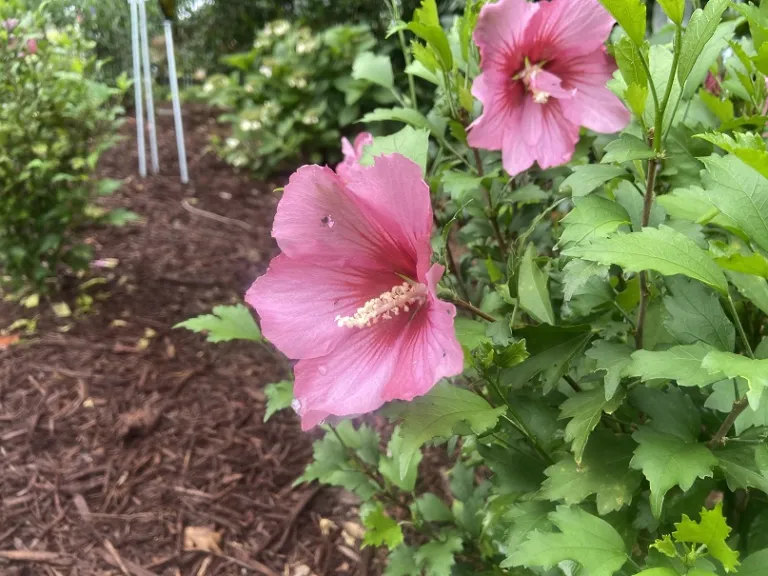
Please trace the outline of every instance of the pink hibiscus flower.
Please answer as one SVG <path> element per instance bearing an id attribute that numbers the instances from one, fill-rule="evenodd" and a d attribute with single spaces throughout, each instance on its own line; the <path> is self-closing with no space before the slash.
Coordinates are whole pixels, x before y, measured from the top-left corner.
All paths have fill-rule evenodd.
<path id="1" fill-rule="evenodd" d="M 453 327 L 455 307 L 436 298 L 436 286 L 444 270 L 439 264 L 430 267 L 432 218 L 429 190 L 418 165 L 398 154 L 377 157 L 373 166 L 354 169 L 345 180 L 327 167 L 305 166 L 292 175 L 279 203 L 272 232 L 283 253 L 273 259 L 266 274 L 257 279 L 246 295 L 246 301 L 258 311 L 264 335 L 289 358 L 300 360 L 295 367 L 295 404 L 305 431 L 331 416 L 349 416 L 373 411 L 389 400 L 410 400 L 429 391 L 439 379 L 462 372 L 464 358 Z"/>
<path id="2" fill-rule="evenodd" d="M 504 169 L 513 176 L 527 169 L 536 161 L 542 169 L 569 162 L 579 137 L 579 127 L 583 126 L 598 132 L 613 133 L 627 126 L 630 116 L 620 100 L 604 86 L 617 68 L 603 46 L 615 21 L 596 0 L 555 0 L 533 3 L 522 0 L 501 0 L 482 8 L 473 37 L 480 50 L 482 72 L 474 81 L 472 92 L 484 105 L 483 113 L 470 127 L 468 142 L 472 147 L 502 151 Z"/>
<path id="3" fill-rule="evenodd" d="M 342 151 L 344 158 L 342 162 L 337 165 L 336 171 L 340 176 L 346 180 L 353 170 L 357 169 L 360 166 L 359 161 L 363 156 L 365 147 L 373 143 L 373 136 L 367 132 L 362 132 L 355 137 L 354 145 L 345 137 L 341 139 L 342 147 Z"/>

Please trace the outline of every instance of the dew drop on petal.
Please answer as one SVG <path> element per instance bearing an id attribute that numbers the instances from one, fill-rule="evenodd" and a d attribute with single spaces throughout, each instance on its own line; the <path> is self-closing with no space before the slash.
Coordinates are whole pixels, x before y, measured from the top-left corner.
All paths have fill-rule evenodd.
<path id="1" fill-rule="evenodd" d="M 291 408 L 298 414 L 301 408 L 301 403 L 299 399 L 294 398 L 291 403 Z"/>
<path id="2" fill-rule="evenodd" d="M 335 222 L 331 215 L 327 215 L 327 216 L 322 217 L 321 222 L 323 226 L 329 228 L 333 228 L 335 224 Z"/>
<path id="3" fill-rule="evenodd" d="M 325 375 L 327 372 L 327 368 L 325 365 L 321 365 L 318 369 L 318 371 L 321 375 Z"/>

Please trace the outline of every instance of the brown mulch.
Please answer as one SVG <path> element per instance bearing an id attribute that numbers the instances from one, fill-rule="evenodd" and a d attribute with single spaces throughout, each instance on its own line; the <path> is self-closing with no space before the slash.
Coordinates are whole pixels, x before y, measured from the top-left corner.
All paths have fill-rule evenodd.
<path id="1" fill-rule="evenodd" d="M 119 260 L 115 269 L 97 269 L 87 278 L 68 281 L 63 297 L 73 310 L 73 317 L 58 318 L 44 300 L 36 310 L 0 302 L 0 329 L 20 318 L 37 318 L 37 331 L 22 343 L 0 351 L 0 573 L 6 575 L 289 575 L 368 574 L 370 551 L 360 551 L 347 521 L 354 518 L 354 500 L 342 492 L 294 483 L 311 457 L 311 437 L 301 432 L 292 413 L 280 413 L 264 424 L 264 385 L 286 377 L 286 367 L 266 347 L 245 343 L 207 344 L 202 336 L 171 328 L 175 323 L 208 311 L 216 304 L 237 302 L 253 279 L 263 272 L 275 249 L 269 233 L 276 200 L 271 187 L 234 172 L 205 150 L 213 119 L 204 109 L 185 110 L 191 185 L 179 184 L 172 118 L 165 109 L 158 119 L 162 175 L 138 179 L 133 124 L 125 125 L 126 139 L 106 155 L 100 167 L 102 175 L 127 181 L 105 205 L 135 210 L 143 219 L 122 228 L 95 228 L 84 231 L 98 258 Z M 236 220 L 223 222 L 202 216 L 195 208 Z M 84 280 L 102 277 L 83 290 Z"/>

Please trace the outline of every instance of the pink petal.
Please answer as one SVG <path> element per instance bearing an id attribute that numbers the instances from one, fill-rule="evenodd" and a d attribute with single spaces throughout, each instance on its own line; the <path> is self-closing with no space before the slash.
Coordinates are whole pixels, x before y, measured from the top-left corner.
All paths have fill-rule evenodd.
<path id="1" fill-rule="evenodd" d="M 563 105 L 565 115 L 572 122 L 602 133 L 613 133 L 621 130 L 629 123 L 630 114 L 621 101 L 606 86 L 616 68 L 615 61 L 606 53 L 604 47 L 596 51 L 582 56 L 554 62 L 551 67 L 552 72 L 561 77 L 565 86 L 576 89 L 575 97 Z"/>
<path id="2" fill-rule="evenodd" d="M 408 251 L 409 245 L 401 232 L 412 220 L 399 225 L 394 232 L 386 227 L 378 210 L 350 190 L 341 178 L 330 169 L 317 166 L 304 166 L 292 175 L 278 206 L 273 227 L 273 235 L 282 251 L 290 258 L 314 260 L 327 266 L 343 267 L 352 266 L 358 269 L 397 271 L 407 275 L 416 275 L 417 251 Z M 401 202 L 416 204 L 430 199 L 410 199 L 405 196 L 415 191 L 412 183 L 406 190 L 386 191 Z M 357 186 L 367 186 L 366 174 L 373 168 L 362 167 L 360 172 L 355 171 Z M 376 172 L 370 186 L 377 187 L 381 182 Z M 423 230 L 424 223 L 419 224 L 419 233 Z"/>
<path id="3" fill-rule="evenodd" d="M 527 26 L 539 8 L 539 4 L 535 4 L 524 0 L 500 0 L 499 2 L 485 4 L 481 10 L 476 28 L 474 32 L 474 39 L 480 50 L 481 58 L 481 66 L 484 72 L 493 67 L 500 68 L 506 73 L 510 75 L 523 63 L 523 55 L 520 51 L 520 45 L 523 41 Z"/>
<path id="4" fill-rule="evenodd" d="M 489 150 L 500 150 L 504 145 L 505 134 L 515 127 L 516 120 L 524 95 L 523 83 L 518 81 L 512 82 L 509 77 L 493 72 L 481 74 L 475 79 L 472 88 L 472 94 L 483 103 L 483 113 L 469 127 L 468 140 L 469 146 Z"/>
<path id="5" fill-rule="evenodd" d="M 342 136 L 342 153 L 344 157 L 345 163 L 349 159 L 356 160 L 355 148 L 350 142 L 348 138 Z"/>
<path id="6" fill-rule="evenodd" d="M 405 255 L 415 257 L 417 262 L 408 261 L 396 266 L 396 271 L 406 274 L 410 274 L 409 267 L 426 257 L 427 263 L 431 254 L 429 239 L 432 229 L 432 212 L 429 188 L 421 175 L 421 167 L 398 153 L 376 157 L 373 166 L 363 168 L 350 175 L 347 185 L 365 207 L 365 212 L 372 218 L 386 231 L 387 241 L 394 251 L 386 256 L 389 261 L 394 263 Z"/>
<path id="7" fill-rule="evenodd" d="M 399 335 L 408 318 L 402 315 L 369 328 L 355 330 L 343 346 L 338 347 L 326 356 L 300 361 L 294 369 L 295 379 L 294 394 L 298 404 L 298 412 L 302 420 L 302 429 L 307 430 L 320 423 L 330 416 L 350 416 L 374 411 L 385 402 L 383 392 L 395 372 L 399 356 Z"/>
<path id="8" fill-rule="evenodd" d="M 545 70 L 541 70 L 531 76 L 530 88 L 534 93 L 539 92 L 548 94 L 551 97 L 561 99 L 569 99 L 574 97 L 575 90 L 563 87 L 561 79 L 557 76 Z"/>
<path id="9" fill-rule="evenodd" d="M 401 351 L 394 374 L 383 392 L 383 396 L 386 401 L 397 400 L 409 400 L 426 393 L 442 378 L 460 374 L 463 369 L 463 351 L 456 337 L 454 326 L 455 308 L 452 304 L 437 299 L 435 293 L 437 284 L 444 271 L 443 267 L 437 264 L 432 266 L 427 275 L 431 298 L 425 313 L 417 314 L 406 326 L 400 336 L 401 342 Z"/>
<path id="10" fill-rule="evenodd" d="M 615 22 L 611 15 L 603 8 L 597 0 L 553 0 L 538 2 L 539 9 L 532 18 L 526 29 L 525 43 L 551 52 L 548 54 L 528 54 L 534 62 L 540 58 L 553 59 L 587 54 L 598 49 L 607 39 Z"/>
<path id="11" fill-rule="evenodd" d="M 362 132 L 355 137 L 354 146 L 346 137 L 342 138 L 342 152 L 344 156 L 344 160 L 336 166 L 336 172 L 344 181 L 348 180 L 352 172 L 360 167 L 359 162 L 363 155 L 365 147 L 373 143 L 373 137 L 370 133 Z"/>
<path id="12" fill-rule="evenodd" d="M 522 113 L 523 122 L 522 127 L 522 136 L 525 140 L 526 144 L 532 148 L 539 166 L 544 169 L 567 163 L 571 158 L 579 138 L 579 127 L 564 116 L 560 100 L 551 100 L 545 104 L 538 104 L 527 98 L 525 107 Z"/>
<path id="13" fill-rule="evenodd" d="M 360 132 L 356 137 L 354 143 L 354 153 L 357 161 L 362 157 L 365 147 L 372 144 L 374 139 L 372 134 L 367 132 Z"/>
<path id="14" fill-rule="evenodd" d="M 535 149 L 531 146 L 527 145 L 518 128 L 521 124 L 518 113 L 518 118 L 516 121 L 517 127 L 514 127 L 508 131 L 504 143 L 502 154 L 503 166 L 506 172 L 511 176 L 515 176 L 531 167 L 535 160 Z"/>
<path id="15" fill-rule="evenodd" d="M 319 357 L 327 354 L 350 337 L 350 329 L 337 327 L 336 315 L 350 316 L 368 300 L 390 290 L 393 286 L 401 283 L 402 279 L 392 272 L 360 270 L 353 267 L 335 268 L 305 260 L 295 260 L 281 254 L 273 259 L 266 274 L 257 279 L 248 291 L 245 299 L 259 314 L 263 334 L 286 356 L 294 359 Z"/>

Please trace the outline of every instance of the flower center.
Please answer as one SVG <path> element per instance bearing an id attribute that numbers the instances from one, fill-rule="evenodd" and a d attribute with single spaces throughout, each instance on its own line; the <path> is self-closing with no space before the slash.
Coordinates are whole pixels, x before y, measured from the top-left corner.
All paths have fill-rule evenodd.
<path id="1" fill-rule="evenodd" d="M 394 316 L 398 316 L 401 311 L 408 313 L 413 305 L 419 305 L 426 301 L 428 292 L 427 288 L 424 284 L 404 282 L 377 297 L 366 302 L 362 307 L 358 308 L 354 315 L 345 317 L 338 316 L 334 319 L 339 327 L 354 328 L 363 328 L 372 326 L 382 320 L 389 320 Z"/>
<path id="2" fill-rule="evenodd" d="M 533 101 L 539 104 L 545 104 L 548 100 L 551 94 L 540 87 L 537 82 L 537 77 L 541 73 L 546 62 L 540 62 L 532 65 L 527 56 L 525 59 L 525 66 L 523 70 L 513 77 L 516 80 L 522 80 L 528 92 L 531 93 Z"/>

